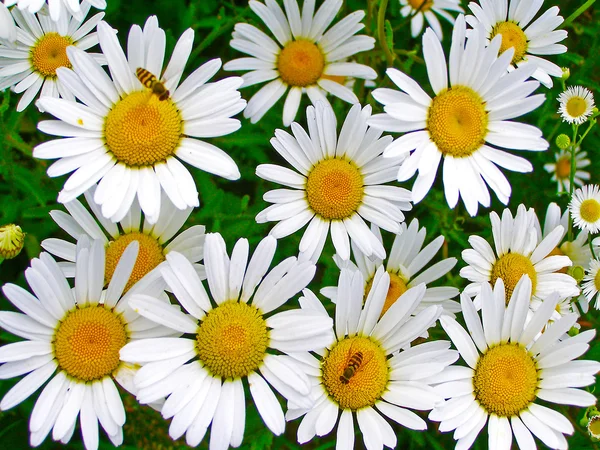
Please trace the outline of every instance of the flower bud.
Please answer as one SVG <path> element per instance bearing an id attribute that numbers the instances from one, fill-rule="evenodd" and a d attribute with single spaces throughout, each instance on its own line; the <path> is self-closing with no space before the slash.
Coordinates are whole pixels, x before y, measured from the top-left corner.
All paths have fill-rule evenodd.
<path id="1" fill-rule="evenodd" d="M 19 225 L 9 224 L 0 227 L 0 257 L 6 259 L 11 259 L 17 256 L 21 251 L 24 245 L 24 240 L 25 234 L 20 227 Z"/>
<path id="2" fill-rule="evenodd" d="M 572 266 L 568 271 L 569 276 L 570 275 L 579 283 L 582 281 L 585 275 L 585 271 L 584 267 L 578 265 L 574 265 L 576 266 Z"/>
<path id="3" fill-rule="evenodd" d="M 561 78 L 565 81 L 570 77 L 570 69 L 566 67 L 563 67 L 562 70 L 562 74 Z"/>
<path id="4" fill-rule="evenodd" d="M 571 143 L 570 137 L 565 134 L 561 134 L 557 136 L 556 141 L 555 141 L 557 146 L 562 150 L 564 150 L 568 148 Z"/>

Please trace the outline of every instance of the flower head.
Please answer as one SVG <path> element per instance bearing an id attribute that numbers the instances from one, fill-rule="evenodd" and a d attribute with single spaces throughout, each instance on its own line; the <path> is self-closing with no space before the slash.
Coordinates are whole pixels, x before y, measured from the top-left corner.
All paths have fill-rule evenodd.
<path id="1" fill-rule="evenodd" d="M 571 155 L 571 151 L 560 150 L 555 155 L 555 163 L 544 164 L 544 168 L 548 173 L 552 174 L 552 181 L 557 181 L 557 190 L 559 193 L 564 192 L 570 192 Z M 587 152 L 581 151 L 580 147 L 575 148 L 574 180 L 574 186 L 583 186 L 585 182 L 590 180 L 590 173 L 582 169 L 588 167 L 591 163 L 587 156 Z"/>
<path id="2" fill-rule="evenodd" d="M 594 107 L 594 99 L 591 91 L 581 86 L 572 86 L 560 94 L 558 98 L 560 105 L 558 112 L 560 113 L 564 121 L 570 123 L 581 124 L 587 121 L 589 116 L 592 114 Z"/>
<path id="3" fill-rule="evenodd" d="M 4 4 L 8 7 L 16 5 L 16 9 L 34 14 L 43 9 L 48 11 L 46 15 L 49 15 L 53 22 L 57 22 L 67 14 L 71 15 L 82 21 L 86 13 L 86 9 L 89 10 L 90 5 L 98 9 L 106 9 L 106 0 L 38 0 L 34 1 L 28 0 L 4 0 Z"/>
<path id="4" fill-rule="evenodd" d="M 582 288 L 583 294 L 587 299 L 588 303 L 592 303 L 594 299 L 596 300 L 594 305 L 596 309 L 600 309 L 600 296 L 598 296 L 598 292 L 600 292 L 600 261 L 596 259 L 591 259 L 591 260 L 586 271 L 586 274 L 583 280 L 582 284 Z"/>
<path id="5" fill-rule="evenodd" d="M 459 0 L 400 0 L 401 7 L 401 13 L 403 17 L 411 16 L 411 34 L 413 38 L 421 34 L 425 20 L 434 31 L 441 41 L 443 36 L 442 27 L 436 15 L 436 14 L 443 18 L 454 25 L 454 17 L 449 14 L 449 11 L 462 13 L 463 11 Z"/>
<path id="6" fill-rule="evenodd" d="M 574 191 L 570 204 L 569 209 L 575 225 L 579 228 L 594 234 L 600 230 L 600 189 L 598 185 L 587 185 Z"/>
<path id="7" fill-rule="evenodd" d="M 9 225 L 0 226 L 0 258 L 7 259 L 15 258 L 21 251 L 24 245 L 25 234 L 22 230 L 20 226 L 13 224 L 7 224 Z"/>

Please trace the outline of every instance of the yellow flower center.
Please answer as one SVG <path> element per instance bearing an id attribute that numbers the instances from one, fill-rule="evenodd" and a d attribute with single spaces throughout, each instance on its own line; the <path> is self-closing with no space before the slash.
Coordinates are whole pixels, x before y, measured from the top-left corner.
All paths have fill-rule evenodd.
<path id="1" fill-rule="evenodd" d="M 475 398 L 488 413 L 497 415 L 501 417 L 512 417 L 527 408 L 535 399 L 538 386 L 538 375 L 535 361 L 525 348 L 517 344 L 502 344 L 489 349 L 480 357 L 475 369 L 473 379 L 473 385 Z"/>
<path id="2" fill-rule="evenodd" d="M 17 256 L 21 251 L 24 245 L 25 235 L 19 225 L 9 224 L 0 227 L 0 258 L 11 259 Z"/>
<path id="3" fill-rule="evenodd" d="M 536 288 L 537 276 L 535 269 L 530 259 L 518 253 L 508 253 L 499 258 L 494 264 L 492 268 L 491 281 L 491 285 L 494 286 L 498 278 L 502 279 L 505 287 L 506 297 L 506 303 L 508 303 L 518 282 L 524 274 L 527 274 L 531 280 L 532 286 L 532 292 L 534 293 Z"/>
<path id="4" fill-rule="evenodd" d="M 593 199 L 586 199 L 581 203 L 580 208 L 580 212 L 581 218 L 585 221 L 589 223 L 594 223 L 600 219 L 600 204 L 597 200 Z"/>
<path id="5" fill-rule="evenodd" d="M 35 43 L 30 52 L 30 60 L 34 70 L 44 77 L 56 78 L 56 70 L 60 67 L 72 68 L 71 64 L 67 56 L 66 48 L 74 43 L 70 37 L 62 36 L 55 32 L 49 32 L 44 35 Z"/>
<path id="6" fill-rule="evenodd" d="M 556 164 L 556 175 L 558 179 L 568 179 L 570 176 L 571 166 L 571 162 L 570 157 L 566 156 L 559 159 Z"/>
<path id="7" fill-rule="evenodd" d="M 417 10 L 423 12 L 424 12 L 430 9 L 433 5 L 433 1 L 431 0 L 408 0 L 408 4 L 414 9 L 412 10 Z"/>
<path id="8" fill-rule="evenodd" d="M 344 338 L 335 344 L 322 361 L 322 382 L 330 397 L 343 409 L 357 410 L 374 404 L 385 392 L 389 379 L 389 368 L 386 355 L 381 346 L 370 338 L 358 336 Z"/>
<path id="9" fill-rule="evenodd" d="M 598 270 L 594 278 L 594 283 L 595 287 L 599 292 L 600 290 L 600 270 Z"/>
<path id="10" fill-rule="evenodd" d="M 384 305 L 380 316 L 383 316 L 388 310 L 399 298 L 403 294 L 408 290 L 408 287 L 404 280 L 396 273 L 389 272 L 390 282 Z M 365 301 L 372 287 L 373 279 L 372 277 L 367 283 L 365 289 L 365 296 L 364 301 Z"/>
<path id="11" fill-rule="evenodd" d="M 600 415 L 596 415 L 596 416 L 591 417 L 588 423 L 587 428 L 589 433 L 592 437 L 596 439 L 600 439 Z"/>
<path id="12" fill-rule="evenodd" d="M 484 144 L 487 131 L 488 117 L 483 100 L 473 89 L 465 86 L 456 86 L 439 93 L 433 100 L 428 112 L 427 125 L 431 138 L 443 155 L 449 155 L 455 157 L 467 157 L 477 150 Z"/>
<path id="13" fill-rule="evenodd" d="M 352 216 L 360 205 L 363 197 L 363 178 L 357 166 L 352 162 L 341 159 L 333 158 L 320 161 L 309 173 L 306 185 L 307 199 L 309 205 L 317 214 L 326 219 L 344 219 Z"/>
<path id="14" fill-rule="evenodd" d="M 59 368 L 75 379 L 85 381 L 97 380 L 110 375 L 118 368 L 120 360 L 119 351 L 126 344 L 128 336 L 123 321 L 112 311 L 101 305 L 94 305 L 70 311 L 59 324 L 54 337 L 54 349 Z"/>
<path id="15" fill-rule="evenodd" d="M 149 166 L 165 160 L 175 153 L 182 137 L 182 119 L 179 111 L 171 99 L 161 101 L 149 90 L 135 92 L 118 101 L 106 117 L 104 130 L 107 147 L 115 156 L 118 161 L 130 166 Z"/>
<path id="16" fill-rule="evenodd" d="M 277 60 L 277 67 L 281 78 L 287 85 L 294 86 L 304 87 L 315 84 L 321 77 L 325 65 L 325 61 L 323 53 L 315 43 L 305 40 L 290 41 L 281 51 Z"/>
<path id="17" fill-rule="evenodd" d="M 269 342 L 269 335 L 266 322 L 258 309 L 250 305 L 236 301 L 228 301 L 210 311 L 200 325 L 197 335 L 197 347 L 199 359 L 214 376 L 233 379 L 247 376 L 260 367 L 263 362 Z"/>
<path id="18" fill-rule="evenodd" d="M 107 285 L 111 280 L 118 263 L 123 253 L 129 244 L 133 241 L 138 241 L 139 245 L 139 249 L 137 258 L 129 280 L 125 288 L 125 291 L 129 290 L 134 284 L 165 260 L 163 248 L 155 238 L 140 232 L 133 232 L 118 236 L 114 241 L 110 242 L 106 251 L 105 278 Z"/>
<path id="19" fill-rule="evenodd" d="M 566 110 L 569 115 L 576 118 L 584 115 L 587 110 L 587 103 L 584 98 L 576 96 L 572 96 L 574 97 L 569 98 L 566 104 Z"/>
<path id="20" fill-rule="evenodd" d="M 526 35 L 522 29 L 515 22 L 502 22 L 495 25 L 490 36 L 490 40 L 494 38 L 497 34 L 502 34 L 502 41 L 499 52 L 500 54 L 512 47 L 514 48 L 514 55 L 512 61 L 513 65 L 523 60 L 528 47 L 528 40 Z"/>

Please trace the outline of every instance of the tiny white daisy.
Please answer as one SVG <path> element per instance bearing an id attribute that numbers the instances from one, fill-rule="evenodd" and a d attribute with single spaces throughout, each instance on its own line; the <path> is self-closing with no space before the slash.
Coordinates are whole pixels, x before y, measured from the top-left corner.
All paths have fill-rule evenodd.
<path id="1" fill-rule="evenodd" d="M 464 11 L 460 5 L 460 0 L 399 0 L 402 7 L 400 11 L 403 17 L 411 16 L 411 34 L 413 38 L 421 34 L 423 29 L 425 20 L 434 31 L 441 41 L 443 37 L 442 28 L 436 14 L 440 16 L 452 24 L 456 21 L 453 16 L 447 12 L 452 11 L 461 13 Z"/>
<path id="2" fill-rule="evenodd" d="M 482 305 L 481 290 L 483 286 L 494 285 L 498 279 L 502 279 L 507 293 L 506 299 L 508 301 L 517 283 L 524 274 L 528 275 L 533 285 L 532 297 L 544 300 L 552 293 L 557 292 L 561 298 L 578 296 L 579 292 L 575 279 L 565 273 L 558 273 L 559 270 L 572 265 L 570 257 L 553 253 L 564 235 L 564 228 L 559 224 L 541 240 L 535 227 L 536 219 L 534 209 L 526 210 L 525 206 L 520 204 L 514 219 L 509 209 L 504 209 L 501 220 L 496 212 L 490 213 L 495 252 L 485 239 L 476 235 L 469 236 L 469 242 L 473 248 L 463 250 L 462 257 L 468 265 L 460 270 L 460 275 L 471 282 L 464 291 L 469 295 L 477 295 L 476 304 L 479 309 Z"/>
<path id="3" fill-rule="evenodd" d="M 4 4 L 7 8 L 16 4 L 16 9 L 23 11 L 27 11 L 32 14 L 36 13 L 47 5 L 48 13 L 53 22 L 57 22 L 68 14 L 82 20 L 86 13 L 84 11 L 91 6 L 103 10 L 106 8 L 106 0 L 4 0 Z"/>
<path id="4" fill-rule="evenodd" d="M 25 271 L 25 277 L 34 295 L 13 284 L 4 284 L 2 291 L 11 303 L 24 313 L 0 311 L 0 326 L 26 340 L 0 346 L 0 378 L 8 378 L 28 374 L 7 392 L 0 403 L 0 410 L 8 410 L 28 398 L 50 379 L 35 402 L 29 422 L 30 443 L 34 448 L 42 443 L 51 430 L 53 439 L 67 444 L 76 428 L 78 415 L 86 450 L 98 449 L 98 421 L 116 447 L 123 442 L 123 427 L 126 417 L 124 407 L 114 381 L 134 394 L 133 377 L 137 370 L 135 366 L 119 361 L 119 350 L 128 342 L 133 342 L 142 337 L 172 336 L 173 331 L 139 316 L 128 307 L 129 300 L 133 294 L 151 294 L 168 306 L 168 298 L 161 292 L 165 284 L 159 276 L 146 278 L 122 295 L 138 254 L 138 242 L 131 243 L 125 251 L 108 287 L 104 290 L 104 246 L 100 239 L 91 243 L 85 239 L 78 247 L 75 283 L 72 290 L 54 259 L 45 252 L 31 261 L 31 267 Z"/>
<path id="5" fill-rule="evenodd" d="M 243 81 L 237 76 L 207 84 L 222 65 L 219 59 L 211 60 L 194 71 L 183 83 L 179 84 L 193 44 L 194 30 L 186 30 L 175 45 L 171 59 L 163 73 L 163 61 L 165 56 L 166 34 L 158 25 L 157 17 L 151 16 L 143 28 L 135 25 L 130 29 L 127 46 L 128 58 L 124 53 L 113 29 L 103 21 L 98 24 L 98 38 L 111 73 L 112 80 L 90 56 L 72 46 L 66 50 L 74 70 L 61 68 L 57 71 L 59 80 L 67 85 L 83 103 L 61 99 L 43 98 L 38 101 L 45 110 L 61 120 L 39 122 L 38 128 L 45 133 L 67 137 L 38 145 L 33 152 L 34 157 L 45 159 L 60 158 L 48 170 L 50 177 L 71 173 L 57 199 L 62 203 L 70 202 L 98 182 L 95 201 L 102 206 L 102 214 L 114 222 L 122 221 L 136 196 L 150 224 L 159 220 L 162 189 L 178 209 L 199 206 L 198 194 L 193 177 L 180 161 L 230 180 L 238 179 L 240 174 L 234 160 L 220 148 L 197 138 L 215 137 L 229 134 L 240 128 L 240 121 L 231 117 L 244 109 L 246 103 L 237 89 Z M 170 94 L 165 99 L 143 85 L 136 75 L 137 68 L 144 69 L 161 81 Z"/>
<path id="6" fill-rule="evenodd" d="M 545 101 L 544 95 L 530 95 L 540 84 L 535 81 L 526 81 L 536 68 L 533 64 L 525 65 L 508 74 L 506 72 L 512 53 L 511 49 L 497 57 L 502 38 L 496 37 L 487 48 L 480 30 L 473 30 L 465 44 L 466 26 L 464 16 L 460 15 L 454 27 L 448 65 L 439 38 L 428 28 L 423 37 L 423 50 L 429 79 L 435 95 L 433 99 L 411 78 L 396 69 L 388 69 L 387 74 L 403 93 L 390 89 L 377 89 L 372 93 L 376 100 L 384 105 L 384 114 L 374 115 L 369 122 L 371 126 L 388 131 L 406 133 L 385 149 L 384 157 L 393 157 L 411 154 L 400 168 L 397 177 L 398 181 L 406 181 L 419 171 L 412 190 L 414 203 L 421 201 L 429 191 L 436 177 L 440 163 L 443 158 L 443 182 L 447 204 L 453 209 L 461 196 L 470 215 L 476 216 L 479 204 L 490 206 L 490 196 L 487 185 L 495 192 L 501 202 L 506 204 L 511 194 L 511 186 L 497 166 L 519 172 L 530 172 L 534 168 L 528 160 L 496 148 L 500 147 L 519 150 L 541 151 L 549 148 L 538 127 L 510 120 L 534 110 Z"/>
<path id="7" fill-rule="evenodd" d="M 594 306 L 596 309 L 600 309 L 600 296 L 597 295 L 600 290 L 600 261 L 596 259 L 592 259 L 589 264 L 586 270 L 586 274 L 583 280 L 582 285 L 583 294 L 584 294 L 588 302 L 591 303 L 596 299 Z"/>
<path id="8" fill-rule="evenodd" d="M 12 44 L 16 40 L 17 32 L 16 26 L 11 14 L 7 7 L 2 3 L 0 1 L 0 42 L 3 40 L 7 41 L 7 43 Z"/>
<path id="9" fill-rule="evenodd" d="M 72 64 L 67 53 L 67 48 L 72 45 L 84 51 L 98 44 L 98 35 L 93 31 L 105 14 L 100 12 L 85 22 L 84 21 L 91 5 L 84 3 L 80 20 L 68 13 L 60 22 L 54 22 L 46 15 L 32 13 L 13 8 L 11 13 L 17 24 L 17 33 L 16 42 L 10 43 L 0 41 L 0 91 L 10 87 L 15 93 L 23 94 L 17 106 L 17 111 L 23 111 L 41 92 L 40 97 L 47 96 L 74 100 L 76 91 L 57 77 L 58 68 L 71 68 Z M 92 53 L 91 57 L 100 63 L 105 63 L 105 58 L 101 55 Z"/>
<path id="10" fill-rule="evenodd" d="M 552 181 L 557 181 L 557 190 L 559 193 L 566 192 L 570 192 L 571 153 L 570 151 L 560 150 L 555 155 L 556 162 L 544 164 L 544 168 L 548 173 L 552 174 Z M 587 152 L 581 151 L 579 146 L 575 149 L 574 186 L 583 186 L 585 182 L 590 180 L 590 173 L 581 169 L 588 167 L 591 163 L 587 156 Z"/>
<path id="11" fill-rule="evenodd" d="M 250 98 L 244 115 L 254 123 L 260 120 L 264 115 L 289 89 L 283 109 L 283 124 L 288 127 L 295 119 L 303 93 L 307 94 L 313 104 L 319 101 L 328 102 L 324 94 L 329 93 L 349 103 L 358 103 L 358 99 L 352 90 L 337 81 L 336 77 L 351 77 L 372 80 L 378 76 L 371 67 L 346 60 L 354 55 L 374 48 L 375 39 L 365 35 L 354 35 L 365 27 L 361 22 L 365 15 L 364 11 L 354 11 L 325 32 L 343 5 L 343 0 L 325 0 L 315 14 L 315 0 L 304 0 L 301 14 L 297 0 L 284 0 L 285 13 L 275 0 L 268 0 L 265 4 L 252 0 L 248 4 L 274 35 L 277 42 L 253 25 L 242 23 L 237 23 L 230 46 L 251 56 L 225 63 L 224 69 L 233 71 L 252 70 L 244 75 L 244 87 L 260 83 L 269 82 Z"/>
<path id="12" fill-rule="evenodd" d="M 67 277 L 75 277 L 75 267 L 76 245 L 79 240 L 85 237 L 102 240 L 106 249 L 106 283 L 110 282 L 122 254 L 131 241 L 139 242 L 139 255 L 125 290 L 129 288 L 164 261 L 167 254 L 172 250 L 184 255 L 193 265 L 200 277 L 205 278 L 203 265 L 197 263 L 203 258 L 203 251 L 205 226 L 195 225 L 179 233 L 183 225 L 189 218 L 193 208 L 178 210 L 164 197 L 161 212 L 156 224 L 150 224 L 142 215 L 137 199 L 132 204 L 130 210 L 120 223 L 113 223 L 102 216 L 99 206 L 93 200 L 96 189 L 93 187 L 84 194 L 93 215 L 76 199 L 64 205 L 69 214 L 59 210 L 49 212 L 54 221 L 77 242 L 72 243 L 63 239 L 49 238 L 42 241 L 41 246 L 50 253 L 67 261 L 58 263 Z"/>
<path id="13" fill-rule="evenodd" d="M 568 47 L 558 43 L 567 38 L 567 30 L 555 30 L 565 20 L 559 15 L 559 9 L 556 5 L 547 10 L 533 22 L 532 21 L 543 5 L 543 0 L 494 0 L 493 2 L 483 0 L 478 4 L 470 1 L 469 7 L 474 15 L 466 17 L 466 21 L 474 28 L 481 27 L 490 41 L 496 36 L 500 35 L 502 39 L 501 52 L 510 48 L 514 50 L 510 68 L 529 62 L 533 63 L 537 68 L 532 76 L 549 88 L 553 86 L 551 77 L 562 77 L 562 71 L 560 67 L 541 56 L 565 53 Z"/>
<path id="14" fill-rule="evenodd" d="M 342 269 L 338 285 L 338 300 L 335 313 L 335 338 L 319 352 L 319 358 L 309 353 L 297 353 L 292 356 L 301 361 L 312 386 L 310 397 L 315 406 L 307 408 L 290 399 L 286 419 L 291 420 L 304 415 L 298 428 L 297 441 L 302 444 L 317 436 L 327 436 L 337 424 L 336 450 L 350 450 L 354 449 L 355 429 L 355 416 L 367 450 L 373 450 L 396 446 L 397 438 L 389 420 L 412 430 L 426 430 L 427 424 L 412 410 L 429 411 L 444 398 L 434 392 L 429 380 L 436 377 L 458 358 L 457 353 L 449 349 L 449 341 L 435 341 L 411 346 L 411 342 L 426 333 L 436 322 L 442 311 L 441 306 L 431 305 L 414 316 L 411 315 L 419 305 L 425 292 L 423 283 L 410 289 L 382 316 L 382 310 L 389 287 L 389 275 L 381 265 L 375 275 L 372 286 L 363 309 L 364 281 L 361 272 Z M 307 295 L 304 301 L 306 310 L 317 311 L 326 316 L 326 311 L 314 295 Z"/>
<path id="15" fill-rule="evenodd" d="M 314 276 L 316 268 L 310 261 L 300 262 L 294 257 L 287 258 L 267 273 L 276 249 L 276 240 L 270 236 L 261 241 L 248 264 L 249 247 L 247 239 L 240 239 L 236 244 L 229 259 L 222 236 L 208 233 L 204 255 L 210 298 L 188 259 L 175 252 L 168 253 L 166 264 L 161 266 L 161 274 L 188 315 L 143 294 L 132 299 L 131 306 L 144 317 L 162 323 L 184 337 L 143 340 L 124 347 L 121 351 L 122 360 L 144 364 L 133 379 L 138 389 L 138 400 L 143 404 L 167 397 L 161 412 L 164 418 L 173 418 L 168 432 L 173 439 L 178 439 L 185 434 L 188 446 L 197 447 L 210 427 L 210 450 L 241 446 L 244 434 L 246 409 L 244 387 L 246 381 L 255 404 L 267 427 L 277 436 L 284 431 L 285 421 L 282 409 L 269 384 L 286 398 L 310 408 L 310 383 L 296 361 L 282 353 L 308 351 L 321 348 L 332 339 L 332 319 L 316 312 L 294 309 L 274 313 L 305 287 Z"/>
<path id="16" fill-rule="evenodd" d="M 407 189 L 383 184 L 393 180 L 404 157 L 385 159 L 380 155 L 392 139 L 388 136 L 381 137 L 382 132 L 368 127 L 367 121 L 371 115 L 371 107 L 357 104 L 352 107 L 345 120 L 338 138 L 335 114 L 330 106 L 318 103 L 316 108 L 312 106 L 307 107 L 308 133 L 295 121 L 291 129 L 293 136 L 283 130 L 277 130 L 270 142 L 277 151 L 296 171 L 273 164 L 262 164 L 257 167 L 256 173 L 259 177 L 292 188 L 268 191 L 263 199 L 274 204 L 259 213 L 256 218 L 256 222 L 280 221 L 271 231 L 272 236 L 280 238 L 290 235 L 309 223 L 298 248 L 314 260 L 318 260 L 329 231 L 337 253 L 344 261 L 350 257 L 350 239 L 368 257 L 385 258 L 385 250 L 382 244 L 368 227 L 363 218 L 390 232 L 400 232 L 400 224 L 404 219 L 403 211 L 410 209 L 411 193 Z"/>
<path id="17" fill-rule="evenodd" d="M 579 125 L 587 121 L 589 117 L 592 113 L 595 105 L 593 95 L 591 91 L 581 86 L 572 86 L 558 96 L 558 100 L 560 104 L 558 112 L 560 113 L 564 121 Z"/>
<path id="18" fill-rule="evenodd" d="M 510 303 L 506 307 L 504 287 L 500 279 L 493 291 L 488 284 L 482 289 L 483 307 L 480 315 L 467 295 L 460 296 L 468 332 L 452 318 L 444 316 L 439 320 L 468 366 L 451 366 L 438 377 L 441 383 L 435 387 L 436 392 L 448 399 L 429 414 L 429 419 L 441 422 L 438 429 L 442 432 L 454 431 L 454 438 L 457 442 L 456 448 L 469 449 L 487 422 L 488 444 L 491 450 L 510 449 L 514 435 L 519 449 L 536 449 L 535 436 L 552 449 L 567 449 L 568 445 L 564 435 L 574 434 L 573 424 L 555 409 L 536 403 L 537 399 L 554 404 L 584 407 L 592 405 L 597 401 L 594 395 L 580 388 L 596 383 L 594 375 L 600 370 L 598 361 L 574 360 L 587 351 L 596 330 L 588 330 L 576 336 L 564 338 L 566 332 L 577 322 L 577 314 L 567 314 L 548 328 L 546 325 L 557 303 L 557 295 L 550 296 L 527 323 L 532 283 L 526 275 L 515 287 Z"/>
<path id="19" fill-rule="evenodd" d="M 600 189 L 598 185 L 587 185 L 574 191 L 569 208 L 575 226 L 590 233 L 594 234 L 600 232 Z"/>
<path id="20" fill-rule="evenodd" d="M 427 230 L 423 227 L 419 229 L 419 223 L 417 219 L 413 219 L 408 227 L 405 223 L 401 224 L 401 231 L 395 237 L 386 266 L 390 279 L 389 288 L 382 311 L 382 315 L 409 289 L 422 283 L 426 285 L 426 290 L 422 300 L 414 312 L 419 312 L 434 303 L 443 307 L 443 314 L 452 314 L 460 311 L 459 303 L 451 299 L 458 296 L 459 292 L 457 288 L 448 286 L 428 287 L 428 285 L 445 276 L 458 263 L 456 258 L 447 258 L 430 265 L 431 261 L 444 243 L 444 236 L 439 236 L 423 248 Z M 367 257 L 356 245 L 352 244 L 354 262 L 350 260 L 344 261 L 336 254 L 334 258 L 336 264 L 340 269 L 347 268 L 358 270 L 362 273 L 366 288 L 366 295 L 370 291 L 375 274 L 379 266 L 383 264 L 383 260 L 378 258 L 372 259 Z M 335 302 L 337 301 L 337 290 L 334 286 L 321 289 L 321 293 Z M 382 243 L 382 237 L 378 228 L 372 224 L 372 231 Z"/>

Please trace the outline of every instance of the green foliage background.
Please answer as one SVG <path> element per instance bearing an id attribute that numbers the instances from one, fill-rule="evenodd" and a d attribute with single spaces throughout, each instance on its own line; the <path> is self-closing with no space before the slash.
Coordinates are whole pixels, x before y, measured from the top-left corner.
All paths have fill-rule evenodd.
<path id="1" fill-rule="evenodd" d="M 47 215 L 53 209 L 63 209 L 55 201 L 66 177 L 51 179 L 45 173 L 50 162 L 32 158 L 32 147 L 49 138 L 36 130 L 36 124 L 43 117 L 32 105 L 23 113 L 15 113 L 17 96 L 6 91 L 0 94 L 0 224 L 17 223 L 27 232 L 25 250 L 17 258 L 0 264 L 0 283 L 13 282 L 25 287 L 23 273 L 31 259 L 41 253 L 40 241 L 49 237 L 67 237 Z M 253 125 L 240 116 L 243 126 L 237 133 L 210 141 L 229 153 L 237 163 L 242 175 L 238 182 L 230 182 L 191 168 L 200 193 L 201 206 L 192 215 L 186 225 L 205 224 L 208 231 L 222 233 L 230 249 L 238 238 L 247 237 L 253 246 L 269 232 L 270 224 L 255 224 L 254 216 L 267 205 L 261 195 L 276 186 L 254 176 L 257 164 L 272 162 L 286 164 L 268 143 L 276 128 L 282 128 L 281 117 L 283 105 L 281 100 L 258 124 Z M 209 59 L 219 57 L 225 62 L 242 55 L 228 46 L 234 23 L 249 22 L 265 29 L 247 5 L 247 0 L 109 0 L 105 20 L 118 30 L 120 40 L 124 45 L 131 24 L 143 24 L 149 15 L 157 14 L 161 28 L 166 29 L 168 56 L 180 34 L 189 26 L 196 31 L 195 46 L 186 70 L 186 75 Z M 554 160 L 554 138 L 562 132 L 570 134 L 570 128 L 560 121 L 556 98 L 562 89 L 558 81 L 553 89 L 539 88 L 548 98 L 542 107 L 521 119 L 541 128 L 552 147 L 546 152 L 521 153 L 532 161 L 535 171 L 529 174 L 506 173 L 513 189 L 509 206 L 514 213 L 519 202 L 532 207 L 543 217 L 549 202 L 555 201 L 564 209 L 568 202 L 567 196 L 557 197 L 555 184 L 543 169 L 543 164 Z M 481 208 L 477 217 L 470 218 L 461 204 L 454 210 L 447 208 L 439 176 L 429 195 L 406 216 L 408 221 L 417 218 L 428 231 L 427 243 L 441 233 L 447 240 L 439 257 L 455 256 L 460 260 L 457 266 L 443 283 L 461 288 L 467 284 L 457 274 L 463 263 L 459 253 L 468 246 L 468 235 L 477 234 L 490 240 L 489 210 Z M 568 53 L 549 58 L 572 71 L 568 85 L 580 84 L 591 89 L 600 102 L 600 10 L 592 6 L 568 27 Z M 156 449 L 185 448 L 183 440 L 173 444 L 168 436 L 168 423 L 149 408 L 137 406 L 130 396 L 126 400 L 128 413 L 123 449 L 146 448 Z M 394 66 L 420 81 L 426 90 L 430 90 L 422 57 L 420 39 L 412 39 L 408 22 L 401 18 L 399 0 L 390 0 L 386 16 L 389 21 L 395 54 Z M 272 437 L 249 400 L 243 449 L 293 449 L 301 447 L 294 441 L 299 420 L 288 424 L 284 436 Z M 38 393 L 12 410 L 0 413 L 0 449 L 28 448 L 28 418 Z M 445 449 L 454 447 L 452 433 L 439 434 L 436 424 L 430 423 L 428 431 L 420 433 L 396 427 L 399 449 Z M 329 242 L 319 262 L 318 272 L 310 287 L 317 293 L 321 287 L 336 284 L 338 272 L 332 260 L 333 248 Z M 347 0 L 337 18 L 359 9 L 366 9 L 366 34 L 377 37 L 377 0 Z M 558 407 L 577 426 L 576 434 L 568 440 L 572 449 L 599 449 L 599 444 L 591 441 L 578 423 L 584 411 L 579 409 Z M 358 55 L 357 61 L 373 66 L 379 74 L 377 86 L 390 86 L 390 81 L 384 75 L 387 65 L 379 41 L 374 50 Z M 600 136 L 596 130 L 583 144 L 591 160 L 592 183 L 600 183 Z M 302 232 L 279 241 L 276 261 L 296 254 Z M 583 4 L 583 0 L 552 1 L 544 2 L 543 11 L 556 3 L 565 19 Z M 372 104 L 376 113 L 382 111 L 363 84 L 356 82 L 355 90 L 362 104 Z M 314 440 L 303 447 L 322 450 L 335 447 L 335 432 L 324 438 Z M 332 102 L 340 124 L 351 106 L 334 98 Z M 598 327 L 598 311 L 582 319 L 582 328 Z M 596 340 L 585 358 L 599 360 L 600 346 Z M 79 449 L 83 447 L 78 430 L 66 448 Z M 19 380 L 0 380 L 1 396 Z M 487 449 L 487 434 L 483 431 L 475 445 L 476 449 Z M 451 26 L 444 22 L 444 48 L 449 49 Z M 18 339 L 0 330 L 0 345 Z M 47 438 L 41 449 L 65 448 Z M 304 126 L 304 111 L 308 103 L 305 97 L 297 118 Z M 259 86 L 242 90 L 244 98 L 249 99 Z M 501 211 L 504 207 L 493 196 L 492 210 Z M 101 432 L 101 449 L 113 447 Z M 5 299 L 0 297 L 0 309 L 14 309 Z M 439 339 L 444 336 L 439 327 L 431 334 Z M 357 435 L 357 448 L 362 447 L 362 439 Z M 226 72 L 220 72 L 217 77 L 231 76 Z M 208 448 L 206 437 L 200 447 Z"/>

